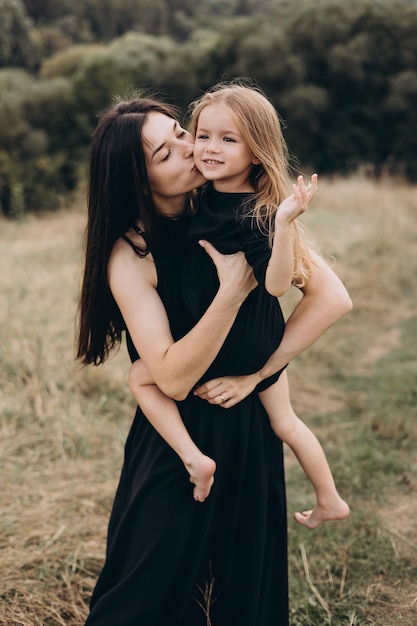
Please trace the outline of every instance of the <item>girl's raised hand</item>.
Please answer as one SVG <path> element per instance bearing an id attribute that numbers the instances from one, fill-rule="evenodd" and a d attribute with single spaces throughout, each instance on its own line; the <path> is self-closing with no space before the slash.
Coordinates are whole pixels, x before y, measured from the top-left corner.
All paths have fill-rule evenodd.
<path id="1" fill-rule="evenodd" d="M 306 187 L 307 193 L 307 203 L 309 204 L 310 202 L 314 197 L 317 191 L 318 187 L 318 175 L 314 173 L 311 177 L 310 181 Z"/>
<path id="2" fill-rule="evenodd" d="M 308 185 L 306 186 L 302 175 L 298 176 L 297 181 L 292 187 L 293 191 L 291 195 L 284 199 L 279 206 L 276 214 L 275 221 L 276 225 L 287 225 L 307 210 L 309 204 L 316 194 L 318 187 L 318 174 L 313 174 Z"/>

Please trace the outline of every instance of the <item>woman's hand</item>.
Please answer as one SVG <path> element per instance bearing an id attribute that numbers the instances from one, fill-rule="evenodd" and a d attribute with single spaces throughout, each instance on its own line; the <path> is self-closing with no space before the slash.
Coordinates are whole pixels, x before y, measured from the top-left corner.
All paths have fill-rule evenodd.
<path id="1" fill-rule="evenodd" d="M 226 376 L 210 380 L 198 387 L 193 393 L 202 399 L 206 400 L 211 404 L 216 404 L 226 408 L 232 407 L 245 398 L 254 390 L 256 386 L 262 379 L 259 373 L 257 372 L 253 374 L 238 376 Z"/>
<path id="2" fill-rule="evenodd" d="M 219 291 L 223 293 L 223 297 L 229 298 L 233 301 L 236 301 L 237 306 L 240 306 L 249 294 L 258 284 L 254 276 L 252 268 L 247 262 L 243 252 L 239 252 L 232 254 L 221 254 L 212 244 L 204 240 L 200 240 L 200 244 L 211 258 L 216 268 L 220 284 Z"/>

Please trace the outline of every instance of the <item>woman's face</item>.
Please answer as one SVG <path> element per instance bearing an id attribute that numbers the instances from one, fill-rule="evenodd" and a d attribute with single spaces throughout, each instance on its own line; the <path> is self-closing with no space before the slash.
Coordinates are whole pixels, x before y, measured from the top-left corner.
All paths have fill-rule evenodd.
<path id="1" fill-rule="evenodd" d="M 148 174 L 155 205 L 160 213 L 167 215 L 178 215 L 184 208 L 186 194 L 202 184 L 205 180 L 201 173 L 196 169 L 193 156 L 194 142 L 192 135 L 183 129 L 176 120 L 158 112 L 150 112 L 142 130 Z"/>

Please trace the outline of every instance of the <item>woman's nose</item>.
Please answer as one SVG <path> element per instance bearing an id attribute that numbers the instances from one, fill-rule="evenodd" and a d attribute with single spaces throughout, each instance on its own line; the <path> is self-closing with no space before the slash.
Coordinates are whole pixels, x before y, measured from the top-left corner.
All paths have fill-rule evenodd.
<path id="1" fill-rule="evenodd" d="M 184 156 L 187 158 L 189 158 L 193 156 L 194 148 L 194 142 L 187 142 L 185 145 L 184 152 Z"/>
<path id="2" fill-rule="evenodd" d="M 182 144 L 184 151 L 184 155 L 187 159 L 188 158 L 193 155 L 194 148 L 195 142 L 193 135 L 187 133 L 184 141 L 184 137 L 182 140 Z"/>

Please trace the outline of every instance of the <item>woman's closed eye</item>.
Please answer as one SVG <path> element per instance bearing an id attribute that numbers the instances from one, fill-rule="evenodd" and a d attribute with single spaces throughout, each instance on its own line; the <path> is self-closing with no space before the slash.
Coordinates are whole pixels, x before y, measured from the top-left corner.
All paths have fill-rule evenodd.
<path id="1" fill-rule="evenodd" d="M 188 134 L 184 129 L 181 129 L 179 133 L 176 137 L 176 139 L 180 140 L 185 139 L 187 138 Z M 161 160 L 161 162 L 164 162 L 168 160 L 172 153 L 172 148 L 167 148 L 167 153 Z"/>

